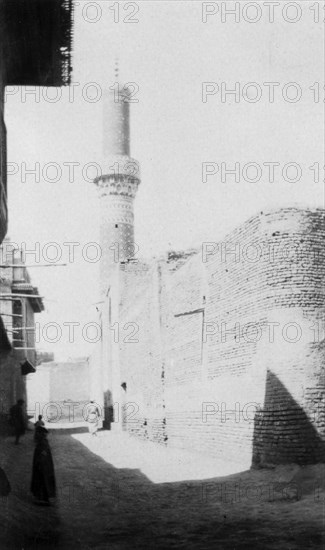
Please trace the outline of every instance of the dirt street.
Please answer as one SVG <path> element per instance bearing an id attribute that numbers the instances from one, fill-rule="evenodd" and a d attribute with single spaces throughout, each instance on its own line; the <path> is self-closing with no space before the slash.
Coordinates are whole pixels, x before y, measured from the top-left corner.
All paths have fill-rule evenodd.
<path id="1" fill-rule="evenodd" d="M 1 523 L 0 548 L 6 550 L 49 549 L 56 548 L 64 550 L 79 549 L 83 550 L 170 549 L 228 550 L 247 549 L 272 550 L 321 549 L 325 545 L 321 535 L 324 513 L 324 470 L 322 466 L 310 466 L 303 468 L 292 465 L 265 470 L 239 471 L 231 464 L 223 465 L 198 454 L 173 451 L 150 443 L 139 442 L 123 434 L 99 432 L 98 439 L 80 431 L 53 430 L 49 436 L 55 465 L 58 494 L 55 502 L 50 508 L 34 505 L 29 491 L 34 443 L 32 432 L 28 432 L 17 447 L 13 443 L 13 438 L 3 438 L 1 444 L 0 465 L 6 472 L 12 487 L 11 495 L 0 499 L 0 515 Z"/>

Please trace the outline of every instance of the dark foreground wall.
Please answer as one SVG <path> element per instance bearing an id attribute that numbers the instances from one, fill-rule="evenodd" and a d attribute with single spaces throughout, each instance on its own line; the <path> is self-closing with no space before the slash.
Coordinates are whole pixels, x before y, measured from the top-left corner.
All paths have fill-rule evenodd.
<path id="1" fill-rule="evenodd" d="M 21 364 L 19 354 L 12 350 L 4 350 L 0 350 L 0 375 L 1 379 L 0 392 L 0 431 L 5 433 L 9 430 L 9 425 L 8 421 L 9 417 L 9 411 L 12 405 L 15 404 L 18 399 L 23 399 L 26 403 L 26 377 L 21 375 Z"/>

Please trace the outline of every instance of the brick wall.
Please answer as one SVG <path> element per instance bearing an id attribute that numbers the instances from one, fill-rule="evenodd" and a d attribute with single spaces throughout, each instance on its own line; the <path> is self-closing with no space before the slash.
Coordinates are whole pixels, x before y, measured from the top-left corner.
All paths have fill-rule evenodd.
<path id="1" fill-rule="evenodd" d="M 165 412 L 164 405 L 162 352 L 161 346 L 159 292 L 160 284 L 160 271 L 158 262 L 153 262 L 150 267 L 142 263 L 121 266 L 120 291 L 120 312 L 119 316 L 120 332 L 119 342 L 120 354 L 120 369 L 121 383 L 126 385 L 126 389 L 121 391 L 120 416 L 119 421 L 123 422 L 129 431 L 142 437 L 163 443 L 165 439 Z"/>
<path id="2" fill-rule="evenodd" d="M 207 302 L 206 315 L 208 321 L 226 324 L 226 329 L 233 329 L 233 333 L 223 335 L 220 330 L 208 339 L 208 376 L 211 381 L 226 377 L 230 391 L 225 390 L 222 397 L 231 403 L 240 402 L 241 406 L 247 404 L 246 391 L 241 393 L 241 383 L 237 384 L 239 377 L 251 386 L 250 400 L 261 405 L 262 410 L 254 422 L 246 422 L 242 416 L 235 427 L 236 437 L 227 443 L 228 453 L 235 456 L 237 447 L 233 442 L 243 437 L 247 439 L 247 455 L 251 450 L 255 462 L 306 462 L 320 457 L 322 448 L 321 438 L 324 434 L 324 425 L 319 415 L 315 415 L 314 406 L 305 399 L 307 384 L 312 380 L 312 388 L 317 387 L 317 400 L 324 399 L 320 384 L 320 366 L 323 362 L 323 353 L 320 346 L 316 355 L 319 363 L 315 374 L 315 360 L 310 355 L 315 356 L 314 332 L 310 327 L 317 326 L 324 316 L 324 250 L 322 244 L 324 236 L 325 220 L 323 211 L 301 211 L 290 209 L 258 216 L 251 219 L 225 239 L 225 245 L 233 250 L 239 244 L 239 253 L 220 258 L 220 254 L 210 257 L 207 263 L 209 286 L 209 298 Z M 247 323 L 253 323 L 260 333 L 249 333 Z M 306 372 L 313 373 L 306 382 Z M 274 337 L 269 333 L 274 326 Z M 257 261 L 248 261 L 256 255 Z M 239 329 L 235 330 L 235 323 L 239 323 Z M 324 338 L 324 334 L 320 334 L 319 339 Z"/>
<path id="3" fill-rule="evenodd" d="M 255 216 L 229 234 L 222 243 L 209 243 L 200 251 L 187 257 L 174 255 L 166 260 L 153 260 L 145 264 L 123 266 L 120 273 L 120 312 L 119 369 L 120 383 L 126 383 L 126 392 L 122 393 L 122 401 L 136 404 L 135 409 L 129 408 L 121 418 L 127 429 L 136 434 L 165 444 L 204 451 L 212 455 L 248 464 L 255 463 L 316 462 L 325 455 L 323 445 L 325 427 L 323 410 L 324 398 L 324 330 L 321 324 L 324 318 L 325 214 L 323 210 L 285 209 Z M 123 328 L 126 323 L 136 324 L 138 342 L 126 342 Z"/>

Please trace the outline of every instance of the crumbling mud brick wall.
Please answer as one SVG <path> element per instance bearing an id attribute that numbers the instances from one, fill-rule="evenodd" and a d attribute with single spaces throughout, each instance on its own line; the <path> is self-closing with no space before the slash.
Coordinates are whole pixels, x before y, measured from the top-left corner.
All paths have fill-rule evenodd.
<path id="1" fill-rule="evenodd" d="M 150 265 L 138 262 L 132 265 L 121 265 L 120 291 L 119 338 L 121 378 L 123 388 L 121 392 L 122 398 L 119 410 L 119 419 L 130 432 L 144 438 L 163 443 L 165 442 L 165 414 L 163 384 L 163 366 L 160 321 L 160 270 L 158 261 L 153 261 Z"/>
<path id="2" fill-rule="evenodd" d="M 321 458 L 324 433 L 324 424 L 313 403 L 306 395 L 317 387 L 317 402 L 324 398 L 324 388 L 321 384 L 321 364 L 325 365 L 320 343 L 324 337 L 322 323 L 324 312 L 324 252 L 322 244 L 324 238 L 325 220 L 323 211 L 304 211 L 289 209 L 256 216 L 237 229 L 220 244 L 216 253 L 207 257 L 209 292 L 206 310 L 206 317 L 211 333 L 207 338 L 208 348 L 207 368 L 209 380 L 219 386 L 217 403 L 225 402 L 225 410 L 235 410 L 220 423 L 221 414 L 209 415 L 206 423 L 215 425 L 216 435 L 215 449 L 234 460 L 239 453 L 256 463 L 279 462 L 303 462 L 314 461 Z"/>
<path id="3" fill-rule="evenodd" d="M 139 326 L 139 343 L 132 345 L 120 341 L 120 361 L 127 387 L 127 402 L 138 401 L 139 409 L 132 419 L 125 419 L 127 428 L 141 436 L 183 448 L 199 450 L 224 459 L 257 464 L 296 462 L 300 463 L 315 462 L 324 457 L 324 333 L 324 289 L 325 253 L 324 249 L 325 215 L 323 210 L 302 210 L 291 208 L 257 215 L 235 230 L 219 243 L 203 243 L 202 250 L 181 261 L 176 256 L 164 262 L 150 263 L 144 276 L 132 278 L 130 270 L 121 297 L 122 322 L 133 321 Z"/>

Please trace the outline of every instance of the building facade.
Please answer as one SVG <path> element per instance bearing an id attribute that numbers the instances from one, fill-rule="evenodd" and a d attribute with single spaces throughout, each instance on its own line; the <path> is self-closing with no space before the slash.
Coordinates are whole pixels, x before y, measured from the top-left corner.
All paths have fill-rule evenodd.
<path id="1" fill-rule="evenodd" d="M 71 73 L 72 15 L 72 0 L 0 0 L 0 145 L 0 245 L 6 233 L 8 224 L 7 201 L 6 128 L 4 119 L 5 97 L 5 86 L 62 86 L 70 83 Z"/>
<path id="2" fill-rule="evenodd" d="M 87 358 L 80 358 L 63 362 L 50 361 L 40 364 L 37 368 L 37 374 L 33 376 L 28 377 L 27 384 L 27 394 L 28 398 L 27 402 L 29 415 L 33 415 L 36 421 L 38 415 L 42 413 L 44 421 L 52 423 L 53 427 L 60 425 L 66 425 L 80 423 L 86 424 L 86 416 L 83 412 L 92 397 L 91 391 L 92 383 L 90 378 L 89 365 Z"/>
<path id="3" fill-rule="evenodd" d="M 325 211 L 288 208 L 258 214 L 226 236 L 222 242 L 203 243 L 201 249 L 177 253 L 172 251 L 162 258 L 143 260 L 127 258 L 115 263 L 113 271 L 104 258 L 101 274 L 101 287 L 104 278 L 107 290 L 102 298 L 101 314 L 102 340 L 90 362 L 94 378 L 100 380 L 101 392 L 100 401 L 104 407 L 106 419 L 114 418 L 112 427 L 166 445 L 204 452 L 224 460 L 238 461 L 245 466 L 295 462 L 302 464 L 318 462 L 324 459 L 325 418 L 324 341 Z M 101 243 L 105 255 L 115 238 L 113 222 L 109 221 Z M 118 136 L 123 135 L 124 127 L 121 121 L 110 129 Z M 116 195 L 107 194 L 107 211 L 114 207 Z M 110 136 L 108 142 L 114 142 L 114 136 Z"/>
<path id="4" fill-rule="evenodd" d="M 8 226 L 7 189 L 7 131 L 5 123 L 5 91 L 7 86 L 61 86 L 70 84 L 71 72 L 72 15 L 72 0 L 0 0 L 0 246 L 6 234 Z M 0 384 L 1 406 L 1 416 L 5 415 L 16 399 L 26 395 L 25 376 L 21 377 L 21 359 L 27 360 L 26 371 L 30 362 L 34 363 L 33 336 L 32 332 L 26 333 L 16 325 L 21 318 L 25 326 L 33 324 L 34 314 L 43 308 L 40 298 L 33 298 L 28 274 L 25 269 L 21 278 L 16 280 L 19 269 L 1 268 L 0 323 L 0 343 L 1 373 Z M 2 296 L 11 292 L 22 295 L 21 299 L 11 300 Z M 8 319 L 16 319 L 13 323 Z M 21 350 L 17 351 L 20 343 Z M 29 349 L 22 350 L 23 346 Z"/>
<path id="5" fill-rule="evenodd" d="M 35 314 L 42 312 L 44 308 L 42 299 L 39 295 L 38 289 L 32 285 L 28 270 L 24 267 L 22 253 L 11 245 L 9 239 L 5 239 L 0 248 L 0 316 L 2 320 L 2 334 L 0 351 L 1 401 L 1 410 L 2 416 L 6 417 L 11 406 L 20 398 L 27 401 L 26 388 L 26 377 L 31 373 L 35 373 L 36 355 L 36 345 Z"/>

